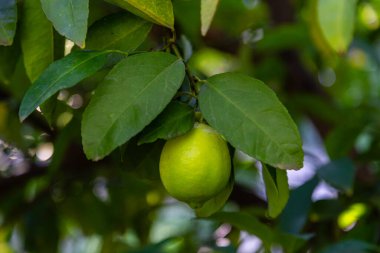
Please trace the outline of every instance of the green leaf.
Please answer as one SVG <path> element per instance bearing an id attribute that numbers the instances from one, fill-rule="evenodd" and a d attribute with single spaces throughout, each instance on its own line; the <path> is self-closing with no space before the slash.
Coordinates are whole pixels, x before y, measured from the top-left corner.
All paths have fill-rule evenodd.
<path id="1" fill-rule="evenodd" d="M 105 79 L 98 87 L 83 115 L 82 126 L 82 141 L 85 153 L 89 159 L 99 160 L 107 155 L 117 147 L 127 141 L 139 132 L 155 118 L 167 105 L 175 94 L 184 79 L 185 71 L 184 65 L 182 61 L 174 56 L 166 53 L 155 52 L 130 56 L 116 65 L 111 71 Z"/>
<path id="2" fill-rule="evenodd" d="M 280 217 L 279 225 L 282 231 L 293 234 L 297 234 L 301 231 L 307 220 L 312 202 L 311 196 L 313 192 L 319 181 L 316 176 L 301 186 L 296 189 L 291 191 L 289 199 L 287 204 Z M 302 208 L 298 207 L 302 206 Z"/>
<path id="3" fill-rule="evenodd" d="M 0 6 L 0 45 L 6 46 L 11 45 L 12 45 L 14 36 L 16 31 L 17 15 L 17 5 L 16 0 L 2 0 Z"/>
<path id="4" fill-rule="evenodd" d="M 117 5 L 145 19 L 155 23 L 169 28 L 174 30 L 174 19 L 173 8 L 172 4 L 170 0 L 106 0 L 109 2 Z"/>
<path id="5" fill-rule="evenodd" d="M 267 247 L 271 245 L 274 239 L 275 234 L 268 226 L 262 223 L 255 217 L 245 213 L 241 212 L 219 212 L 209 217 L 210 219 L 215 220 L 222 222 L 231 224 L 241 230 L 244 230 L 251 234 L 252 234 L 260 238 Z"/>
<path id="6" fill-rule="evenodd" d="M 53 60 L 54 56 L 53 39 L 53 29 L 50 22 L 47 19 L 41 7 L 41 4 L 39 0 L 25 0 L 23 4 L 23 9 L 22 11 L 23 15 L 21 21 L 21 43 L 26 71 L 32 83 L 38 78 L 38 77 L 49 65 Z"/>
<path id="7" fill-rule="evenodd" d="M 338 53 L 342 53 L 346 51 L 351 41 L 353 36 L 355 19 L 356 5 L 357 0 L 318 0 L 317 8 L 317 12 L 318 22 L 321 29 L 322 33 L 330 46 Z"/>
<path id="8" fill-rule="evenodd" d="M 273 168 L 269 166 L 267 167 L 264 163 L 262 168 L 267 198 L 268 206 L 268 215 L 273 218 L 277 217 L 282 211 L 286 205 L 289 197 L 289 191 L 287 173 L 285 170 L 281 170 Z"/>
<path id="9" fill-rule="evenodd" d="M 167 140 L 176 137 L 185 133 L 192 129 L 195 120 L 193 108 L 183 103 L 177 102 L 171 102 L 168 106 L 152 123 L 145 128 L 139 141 L 138 144 L 149 143 L 156 141 L 158 139 L 162 139 Z"/>
<path id="10" fill-rule="evenodd" d="M 86 42 L 86 48 L 89 49 L 100 50 L 111 49 L 120 50 L 128 52 L 134 51 L 145 39 L 149 33 L 151 28 L 151 23 L 127 13 L 120 13 L 108 16 L 101 20 L 96 22 L 89 30 Z"/>
<path id="11" fill-rule="evenodd" d="M 285 108 L 278 99 L 273 91 L 260 81 L 242 74 L 232 73 L 224 73 L 209 78 L 201 90 L 199 99 L 201 111 L 208 123 L 221 133 L 234 147 L 241 150 L 251 156 L 275 167 L 283 169 L 297 169 L 302 167 L 303 163 L 303 155 L 301 139 L 296 126 Z"/>
<path id="12" fill-rule="evenodd" d="M 215 213 L 221 209 L 224 205 L 228 199 L 233 189 L 234 181 L 234 175 L 235 174 L 231 173 L 229 181 L 226 187 L 219 193 L 213 198 L 205 202 L 201 208 L 195 209 L 195 212 L 198 217 L 207 217 Z"/>
<path id="13" fill-rule="evenodd" d="M 344 240 L 326 247 L 322 250 L 318 252 L 320 253 L 348 253 L 369 252 L 379 252 L 380 250 L 377 246 L 364 241 L 351 239 L 352 240 Z"/>
<path id="14" fill-rule="evenodd" d="M 51 64 L 28 90 L 24 96 L 19 111 L 19 116 L 22 121 L 28 116 L 41 104 L 58 91 L 62 89 L 72 87 L 80 81 L 96 72 L 103 67 L 107 60 L 107 56 L 110 52 L 93 52 L 77 51 Z"/>
<path id="15" fill-rule="evenodd" d="M 75 1 L 73 0 L 41 0 L 42 8 L 49 20 L 53 23 L 54 27 L 59 33 L 75 43 L 82 48 L 84 48 L 87 29 L 87 23 L 89 11 L 89 5 L 88 0 Z"/>
<path id="16" fill-rule="evenodd" d="M 343 158 L 331 162 L 321 167 L 317 170 L 317 174 L 328 183 L 332 186 L 350 195 L 353 191 L 353 186 L 355 174 L 355 167 L 351 159 L 347 158 Z"/>
<path id="17" fill-rule="evenodd" d="M 204 37 L 207 33 L 207 31 L 208 31 L 212 21 L 217 9 L 219 2 L 219 0 L 202 0 L 201 3 L 201 32 Z"/>

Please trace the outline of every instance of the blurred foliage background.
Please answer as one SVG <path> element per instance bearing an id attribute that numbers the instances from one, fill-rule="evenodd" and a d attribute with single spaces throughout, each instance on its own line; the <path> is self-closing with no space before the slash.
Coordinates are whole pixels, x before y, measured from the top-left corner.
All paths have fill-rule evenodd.
<path id="1" fill-rule="evenodd" d="M 178 41 L 191 69 L 199 75 L 205 77 L 228 71 L 243 72 L 261 80 L 274 89 L 297 123 L 302 135 L 305 155 L 304 168 L 298 171 L 288 171 L 290 199 L 283 213 L 276 219 L 268 219 L 265 189 L 260 168 L 255 160 L 236 149 L 234 157 L 235 187 L 223 211 L 207 219 L 197 219 L 189 207 L 167 196 L 159 180 L 158 161 L 163 142 L 136 146 L 137 138 L 122 146 L 105 159 L 98 162 L 87 161 L 82 151 L 80 131 L 80 118 L 92 91 L 110 69 L 104 69 L 73 88 L 61 91 L 51 103 L 55 103 L 50 126 L 39 113 L 34 113 L 21 125 L 17 115 L 21 98 L 31 83 L 25 71 L 19 34 L 17 32 L 12 46 L 0 46 L 0 252 L 70 253 L 175 252 L 240 252 L 282 252 L 380 252 L 380 79 L 380 0 L 361 0 L 356 3 L 354 15 L 354 36 L 345 53 L 335 50 L 322 34 L 317 17 L 317 0 L 221 0 L 210 29 L 204 38 L 200 32 L 200 0 L 173 0 Z M 101 0 L 90 0 L 89 30 L 94 22 L 110 14 L 124 10 Z M 140 50 L 150 50 L 162 47 L 162 36 L 168 33 L 163 27 L 155 26 Z M 63 57 L 74 45 L 55 32 L 54 36 L 55 60 Z M 326 20 L 335 15 L 334 8 L 322 13 Z M 23 1 L 18 1 L 18 6 L 22 11 Z M 18 15 L 21 21 L 24 15 L 21 10 Z"/>

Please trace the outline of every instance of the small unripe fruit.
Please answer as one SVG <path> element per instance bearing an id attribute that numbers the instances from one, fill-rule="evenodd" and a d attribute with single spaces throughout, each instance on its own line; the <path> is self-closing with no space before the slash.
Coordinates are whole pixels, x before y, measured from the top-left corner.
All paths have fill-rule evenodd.
<path id="1" fill-rule="evenodd" d="M 202 206 L 204 202 L 214 197 L 226 187 L 231 173 L 231 162 L 228 148 L 224 139 L 212 128 L 206 124 L 196 123 L 193 129 L 185 134 L 167 141 L 161 154 L 160 163 L 160 175 L 164 186 L 170 195 L 177 199 L 188 203 L 191 207 L 196 208 Z"/>

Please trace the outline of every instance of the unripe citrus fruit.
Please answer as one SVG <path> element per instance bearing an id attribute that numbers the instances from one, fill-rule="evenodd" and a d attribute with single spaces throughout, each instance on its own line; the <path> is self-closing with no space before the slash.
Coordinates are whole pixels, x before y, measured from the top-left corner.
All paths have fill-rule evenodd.
<path id="1" fill-rule="evenodd" d="M 207 125 L 200 123 L 196 123 L 193 129 L 185 134 L 167 141 L 162 150 L 160 161 L 160 174 L 162 182 L 168 193 L 177 199 L 188 203 L 191 207 L 196 208 L 202 206 L 204 202 L 212 198 L 226 187 L 231 173 L 231 165 L 229 151 L 225 141 L 214 129 Z"/>

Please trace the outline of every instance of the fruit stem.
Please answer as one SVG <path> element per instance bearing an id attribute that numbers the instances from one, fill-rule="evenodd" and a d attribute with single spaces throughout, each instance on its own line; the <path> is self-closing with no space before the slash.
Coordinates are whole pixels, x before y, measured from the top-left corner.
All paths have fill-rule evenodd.
<path id="1" fill-rule="evenodd" d="M 192 92 L 193 96 L 197 99 L 200 89 L 200 85 L 196 84 L 199 82 L 201 82 L 201 79 L 196 76 L 192 74 L 187 63 L 185 61 L 181 54 L 179 49 L 176 44 L 175 37 L 176 39 L 175 33 L 173 33 L 173 37 L 168 40 L 169 45 L 172 50 L 177 57 L 182 60 L 185 66 L 186 75 L 187 75 L 189 79 Z"/>
<path id="2" fill-rule="evenodd" d="M 203 123 L 204 123 L 203 116 L 201 112 L 197 111 L 196 113 L 195 111 L 195 117 L 198 122 Z"/>

